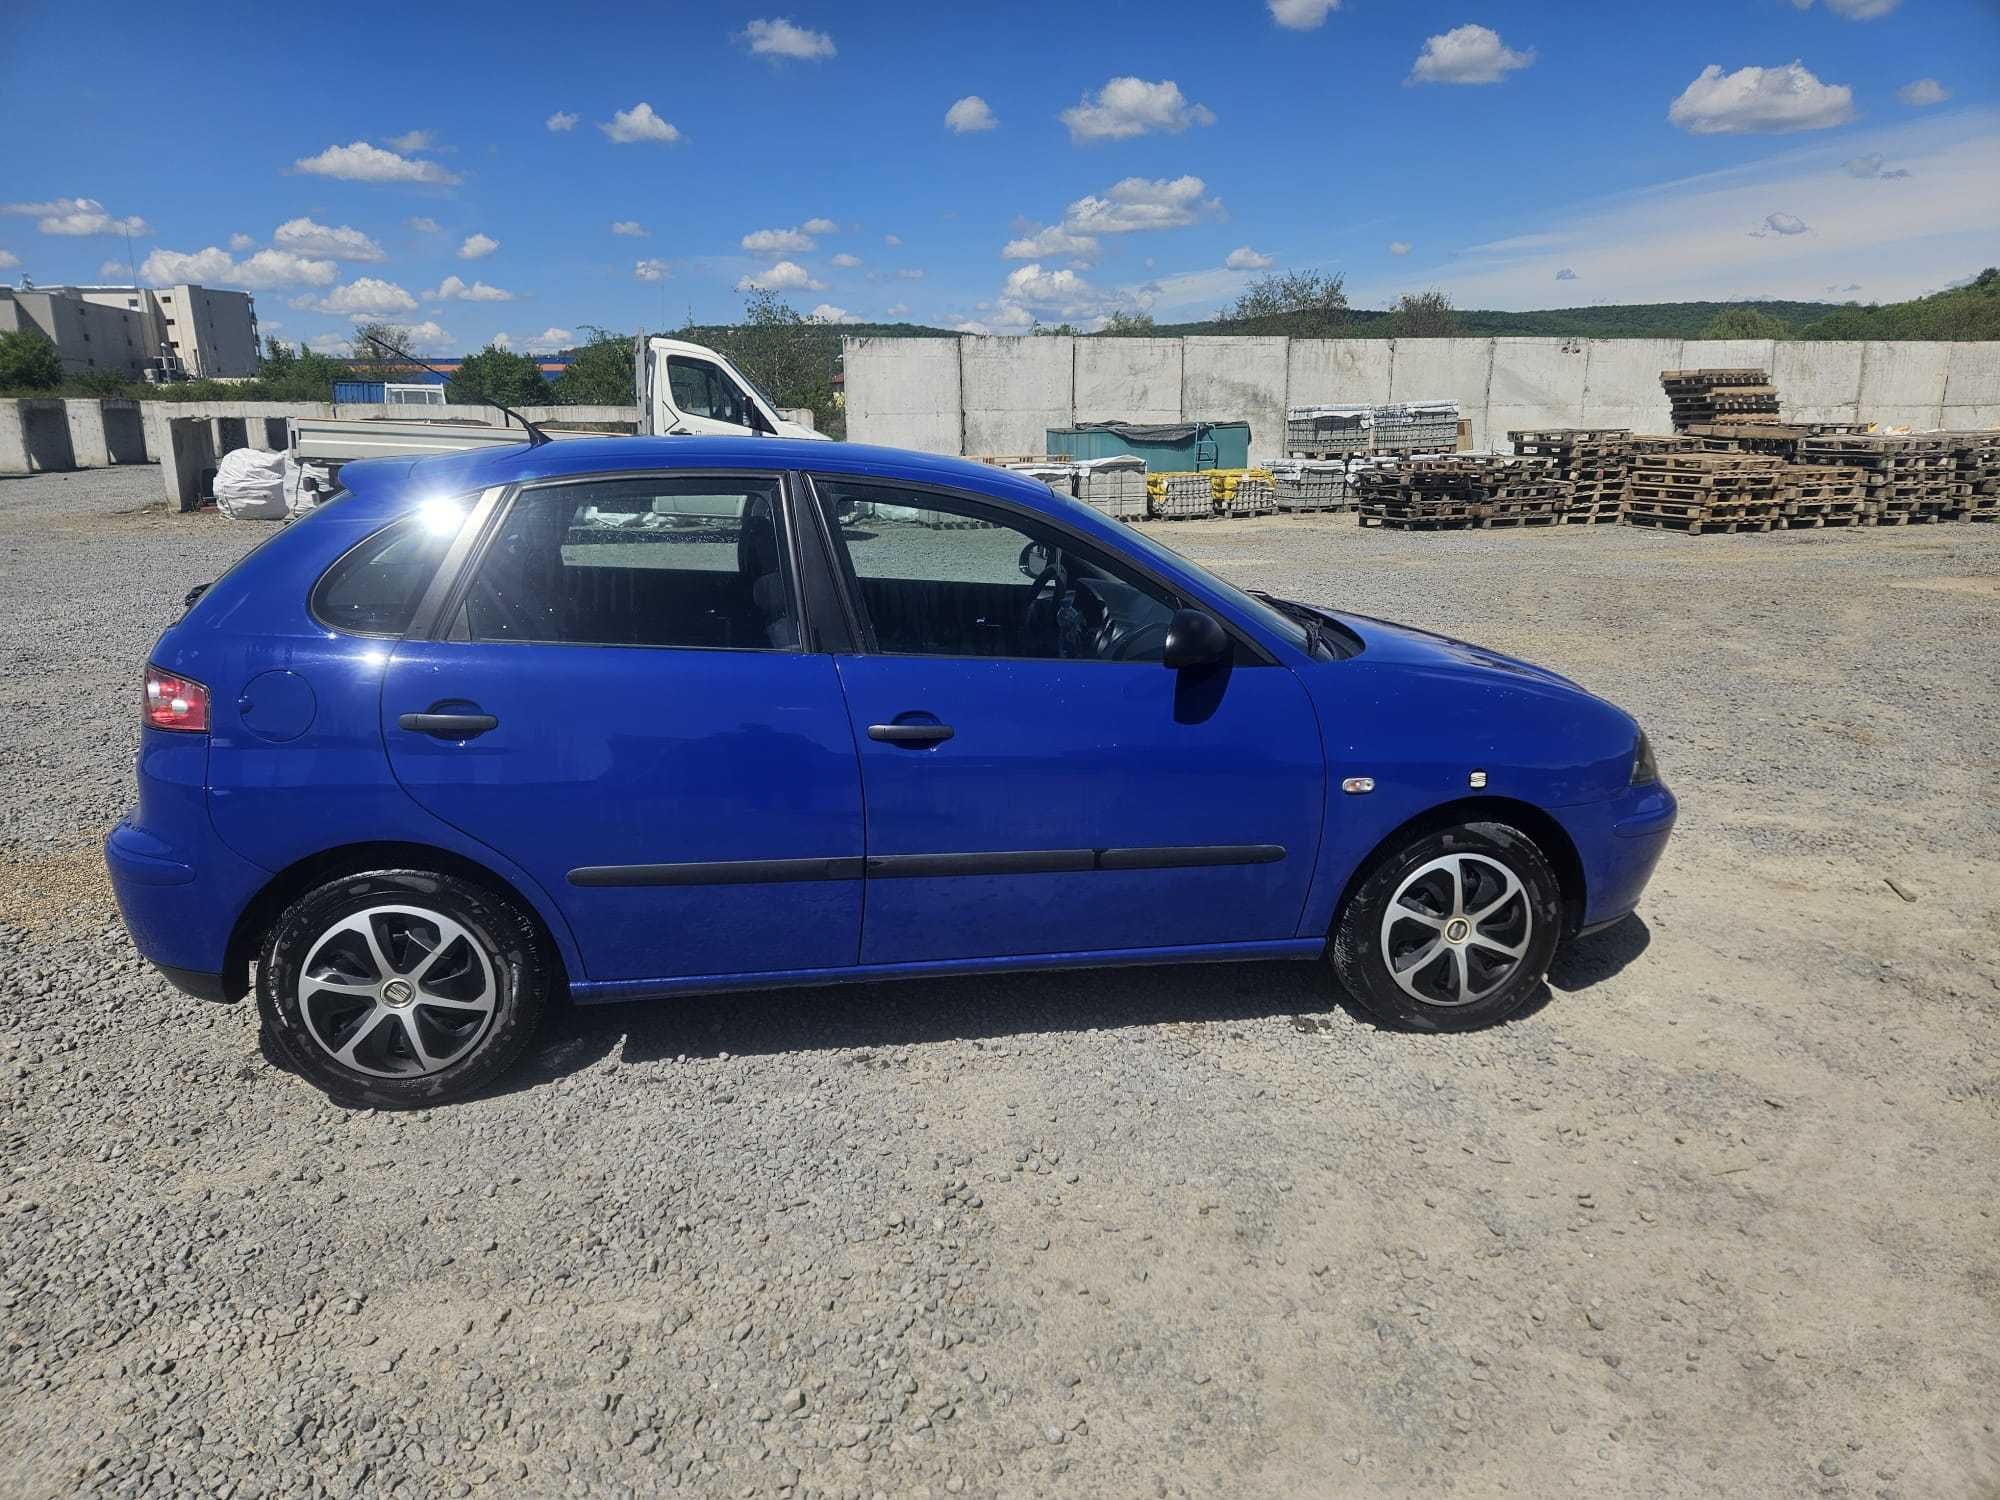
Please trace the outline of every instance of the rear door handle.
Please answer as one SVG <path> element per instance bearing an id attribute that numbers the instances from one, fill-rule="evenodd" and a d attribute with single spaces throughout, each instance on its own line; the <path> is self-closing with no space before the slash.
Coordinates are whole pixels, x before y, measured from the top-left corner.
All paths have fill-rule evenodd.
<path id="1" fill-rule="evenodd" d="M 871 740 L 893 744 L 910 745 L 929 745 L 951 740 L 955 732 L 951 726 L 933 723 L 890 723 L 869 725 L 867 733 Z"/>
<path id="2" fill-rule="evenodd" d="M 402 714 L 399 719 L 399 726 L 405 730 L 426 733 L 442 738 L 463 739 L 495 729 L 498 723 L 497 717 L 483 713 L 452 713 L 425 712 Z"/>

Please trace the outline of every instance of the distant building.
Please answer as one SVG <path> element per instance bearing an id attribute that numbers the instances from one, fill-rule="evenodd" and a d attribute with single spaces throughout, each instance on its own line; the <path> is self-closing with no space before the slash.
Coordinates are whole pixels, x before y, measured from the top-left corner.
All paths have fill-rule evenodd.
<path id="1" fill-rule="evenodd" d="M 37 288 L 0 288 L 0 331 L 36 327 L 55 344 L 66 370 L 109 370 L 130 379 L 241 378 L 256 373 L 260 344 L 254 300 L 250 294 L 183 284 L 160 288 L 129 286 L 64 286 Z"/>

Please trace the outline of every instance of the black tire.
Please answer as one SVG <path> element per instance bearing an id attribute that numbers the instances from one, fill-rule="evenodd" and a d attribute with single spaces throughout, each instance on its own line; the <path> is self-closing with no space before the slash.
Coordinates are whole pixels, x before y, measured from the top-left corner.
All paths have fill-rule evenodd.
<path id="1" fill-rule="evenodd" d="M 1477 1029 L 1506 1019 L 1540 991 L 1564 921 L 1560 882 L 1534 841 L 1517 828 L 1494 822 L 1471 822 L 1421 834 L 1384 853 L 1368 868 L 1338 918 L 1328 953 L 1338 978 L 1355 1002 L 1381 1023 L 1398 1028 L 1433 1032 Z M 1491 912 L 1485 922 L 1454 935 L 1453 910 Z M 1389 930 L 1386 950 L 1383 929 L 1394 899 L 1415 878 Z M 1495 868 L 1509 872 L 1520 888 L 1516 896 Z M 1457 909 L 1451 903 L 1453 889 L 1464 893 Z M 1505 948 L 1519 948 L 1518 957 L 1505 957 Z"/>
<path id="2" fill-rule="evenodd" d="M 456 876 L 405 868 L 344 875 L 303 893 L 283 912 L 266 936 L 257 970 L 258 1003 L 266 1032 L 289 1065 L 342 1105 L 393 1109 L 429 1107 L 470 1095 L 507 1071 L 532 1042 L 555 984 L 555 969 L 535 924 L 510 897 Z M 374 996 L 365 996 L 371 970 L 381 982 Z M 392 993 L 388 980 L 419 978 Z"/>

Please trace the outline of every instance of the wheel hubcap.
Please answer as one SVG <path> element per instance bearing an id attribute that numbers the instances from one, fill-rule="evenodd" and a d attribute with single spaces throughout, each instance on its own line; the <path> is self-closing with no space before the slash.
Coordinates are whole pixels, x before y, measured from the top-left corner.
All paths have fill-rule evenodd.
<path id="1" fill-rule="evenodd" d="M 416 906 L 382 904 L 344 918 L 323 932 L 309 951 L 297 985 L 298 1010 L 313 1041 L 341 1066 L 377 1077 L 412 1077 L 436 1072 L 466 1056 L 488 1032 L 497 1002 L 497 985 L 491 959 L 464 926 L 448 915 Z"/>
<path id="2" fill-rule="evenodd" d="M 1389 903 L 1381 928 L 1381 947 L 1390 974 L 1401 989 L 1424 1004 L 1449 1007 L 1467 1005 L 1489 997 L 1515 978 L 1533 936 L 1533 916 L 1525 887 L 1515 873 L 1500 861 L 1481 854 L 1450 854 L 1430 861 L 1405 877 Z"/>

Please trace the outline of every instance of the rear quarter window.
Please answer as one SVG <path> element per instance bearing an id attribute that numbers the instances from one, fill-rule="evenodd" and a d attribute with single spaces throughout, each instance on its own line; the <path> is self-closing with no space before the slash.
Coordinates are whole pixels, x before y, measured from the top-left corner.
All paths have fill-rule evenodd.
<path id="1" fill-rule="evenodd" d="M 455 537 L 412 518 L 389 525 L 349 550 L 320 578 L 309 603 L 313 617 L 331 628 L 352 634 L 400 636 L 406 631 L 428 585 Z"/>

